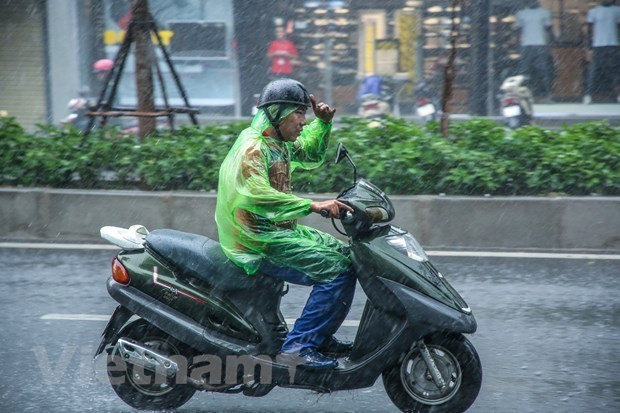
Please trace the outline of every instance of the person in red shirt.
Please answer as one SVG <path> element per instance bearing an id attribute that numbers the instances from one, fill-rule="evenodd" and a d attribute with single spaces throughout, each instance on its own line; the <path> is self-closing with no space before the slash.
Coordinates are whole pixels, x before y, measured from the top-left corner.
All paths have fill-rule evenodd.
<path id="1" fill-rule="evenodd" d="M 274 78 L 283 77 L 290 77 L 293 72 L 293 65 L 297 63 L 298 52 L 293 42 L 287 39 L 285 31 L 283 27 L 278 27 L 276 30 L 276 39 L 271 42 L 268 49 L 268 56 L 272 59 L 272 63 L 270 73 Z"/>

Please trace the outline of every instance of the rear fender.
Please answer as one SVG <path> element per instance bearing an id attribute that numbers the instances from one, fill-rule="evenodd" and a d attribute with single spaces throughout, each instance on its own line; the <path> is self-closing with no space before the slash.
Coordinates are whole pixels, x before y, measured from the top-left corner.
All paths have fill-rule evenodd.
<path id="1" fill-rule="evenodd" d="M 106 346 L 115 342 L 120 334 L 122 328 L 131 317 L 133 314 L 126 308 L 120 305 L 115 309 L 102 334 L 102 340 L 96 352 L 93 357 L 94 358 L 101 354 Z"/>

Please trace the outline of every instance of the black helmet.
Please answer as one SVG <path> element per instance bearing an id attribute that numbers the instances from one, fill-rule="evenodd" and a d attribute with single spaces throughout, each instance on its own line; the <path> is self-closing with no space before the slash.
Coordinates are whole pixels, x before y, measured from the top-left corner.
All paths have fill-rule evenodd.
<path id="1" fill-rule="evenodd" d="M 296 104 L 302 106 L 308 107 L 311 105 L 309 95 L 305 87 L 298 81 L 291 79 L 280 79 L 269 82 L 264 88 L 259 98 L 257 106 L 260 109 L 275 103 L 281 103 Z"/>

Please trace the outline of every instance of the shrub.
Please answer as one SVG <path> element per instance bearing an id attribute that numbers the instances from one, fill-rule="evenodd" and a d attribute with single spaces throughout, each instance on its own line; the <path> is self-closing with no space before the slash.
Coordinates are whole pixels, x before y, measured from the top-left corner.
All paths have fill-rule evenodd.
<path id="1" fill-rule="evenodd" d="M 352 170 L 343 164 L 334 165 L 336 142 L 345 143 L 358 168 L 358 175 L 368 178 L 390 194 L 425 194 L 444 193 L 458 195 L 483 194 L 538 195 L 550 193 L 620 195 L 620 129 L 603 122 L 586 123 L 552 130 L 531 126 L 512 131 L 488 119 L 477 119 L 451 125 L 451 139 L 440 137 L 436 123 L 430 123 L 423 127 L 402 119 L 387 118 L 373 125 L 362 119 L 344 118 L 332 134 L 326 165 L 311 171 L 296 171 L 293 176 L 295 192 L 338 192 L 352 180 Z M 147 187 L 154 190 L 216 190 L 219 166 L 237 136 L 249 124 L 245 122 L 181 128 L 174 132 L 162 130 L 142 141 L 113 127 L 96 131 L 85 138 L 77 129 L 40 126 L 36 133 L 29 134 L 12 118 L 0 118 L 0 184 L 8 185 L 95 188 L 124 188 Z"/>

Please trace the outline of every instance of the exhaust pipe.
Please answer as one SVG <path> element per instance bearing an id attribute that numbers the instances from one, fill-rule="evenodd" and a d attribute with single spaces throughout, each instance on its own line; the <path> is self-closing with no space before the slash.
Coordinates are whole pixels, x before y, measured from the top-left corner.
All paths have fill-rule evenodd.
<path id="1" fill-rule="evenodd" d="M 179 367 L 176 362 L 167 357 L 168 355 L 149 348 L 143 344 L 127 338 L 119 338 L 112 354 L 119 354 L 122 359 L 127 363 L 134 365 L 155 373 L 162 374 L 169 378 L 173 378 L 179 371 Z"/>

